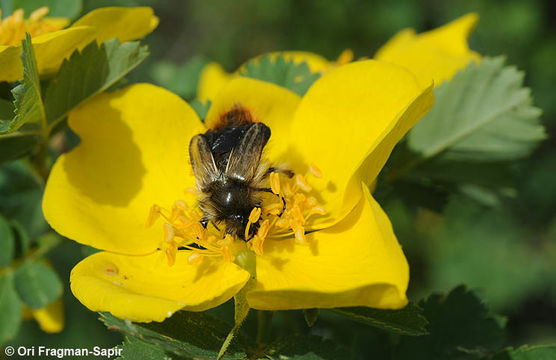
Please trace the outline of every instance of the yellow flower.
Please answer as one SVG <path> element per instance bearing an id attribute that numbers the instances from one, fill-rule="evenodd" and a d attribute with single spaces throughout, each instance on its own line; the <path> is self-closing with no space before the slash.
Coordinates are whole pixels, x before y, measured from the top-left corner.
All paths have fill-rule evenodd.
<path id="1" fill-rule="evenodd" d="M 20 57 L 21 51 L 21 42 L 27 31 L 31 35 L 39 72 L 43 76 L 57 71 L 63 60 L 71 55 L 76 49 L 80 49 L 94 40 L 101 43 L 112 38 L 117 38 L 122 42 L 140 38 L 153 31 L 158 23 L 158 18 L 153 14 L 153 10 L 147 7 L 133 8 L 126 8 L 112 7 L 96 9 L 85 15 L 69 27 L 65 28 L 69 23 L 67 19 L 45 17 L 49 10 L 46 6 L 32 12 L 29 19 L 24 19 L 23 9 L 16 10 L 11 16 L 5 18 L 0 21 L 0 81 L 15 81 L 21 79 L 23 75 Z"/>
<path id="2" fill-rule="evenodd" d="M 470 13 L 436 29 L 417 35 L 413 29 L 404 29 L 397 34 L 376 52 L 375 59 L 393 63 L 405 67 L 415 74 L 421 83 L 428 84 L 432 78 L 436 86 L 449 79 L 458 71 L 464 68 L 471 62 L 480 60 L 480 55 L 468 48 L 467 39 L 478 22 L 478 14 Z"/>
<path id="3" fill-rule="evenodd" d="M 23 308 L 23 319 L 28 320 L 35 319 L 38 323 L 42 331 L 49 333 L 57 333 L 63 331 L 65 320 L 62 297 L 43 308 L 35 310 L 25 306 Z"/>
<path id="4" fill-rule="evenodd" d="M 367 189 L 386 161 L 393 147 L 416 121 L 429 110 L 433 102 L 432 86 L 422 87 L 406 69 L 370 59 L 335 68 L 316 81 L 303 98 L 284 88 L 254 79 L 239 77 L 229 81 L 214 99 L 205 123 L 201 122 L 192 108 L 179 97 L 153 85 L 139 84 L 95 97 L 69 115 L 68 124 L 82 140 L 75 149 L 59 158 L 53 168 L 45 190 L 43 211 L 50 225 L 62 235 L 102 250 L 80 262 L 71 272 L 71 288 L 75 296 L 92 311 L 109 311 L 116 316 L 134 321 L 161 321 L 179 310 L 202 311 L 222 304 L 236 294 L 252 278 L 246 300 L 252 308 L 269 310 L 361 306 L 393 309 L 405 306 L 409 272 L 408 265 L 387 217 Z M 260 226 L 254 238 L 247 242 L 227 236 L 210 224 L 205 230 L 199 223 L 200 215 L 196 204 L 195 181 L 188 157 L 188 143 L 194 135 L 205 132 L 223 113 L 238 106 L 248 109 L 256 121 L 264 122 L 273 131 L 263 157 L 273 164 L 285 165 L 296 174 L 292 179 L 275 172 L 270 177 L 268 186 L 273 190 L 264 201 L 262 209 L 251 212 L 249 226 L 258 221 Z M 285 199 L 287 209 L 279 216 L 283 205 L 276 193 Z"/>
<path id="5" fill-rule="evenodd" d="M 204 102 L 213 99 L 228 81 L 241 75 L 237 74 L 245 67 L 244 63 L 235 73 L 227 73 L 221 65 L 215 62 L 211 62 L 202 69 L 199 79 L 197 90 L 197 97 Z M 273 60 L 282 55 L 286 61 L 292 61 L 296 64 L 306 62 L 312 72 L 317 72 L 322 73 L 331 69 L 336 66 L 345 64 L 351 61 L 353 57 L 351 50 L 345 50 L 339 57 L 336 62 L 331 62 L 319 55 L 313 53 L 301 51 L 291 51 L 275 52 L 258 56 L 254 60 L 259 59 L 267 55 Z"/>

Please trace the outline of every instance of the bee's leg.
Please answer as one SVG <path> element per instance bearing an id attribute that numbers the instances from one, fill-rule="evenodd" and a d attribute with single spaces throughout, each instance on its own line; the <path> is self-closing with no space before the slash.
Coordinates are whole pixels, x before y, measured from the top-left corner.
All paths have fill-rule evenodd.
<path id="1" fill-rule="evenodd" d="M 245 239 L 245 242 L 249 242 L 257 233 L 260 226 L 259 222 L 260 220 L 252 224 L 251 226 L 252 232 L 250 229 L 250 234 L 249 238 Z"/>
<path id="2" fill-rule="evenodd" d="M 269 167 L 266 171 L 264 175 L 263 174 L 263 179 L 269 176 L 271 172 L 281 173 L 285 175 L 290 178 L 291 178 L 294 176 L 294 172 L 288 169 L 278 168 L 273 167 Z"/>
<path id="3" fill-rule="evenodd" d="M 286 207 L 286 202 L 284 198 L 285 197 L 280 196 L 281 199 L 283 203 L 283 207 L 279 215 L 277 216 L 280 217 L 281 217 L 285 211 Z"/>
<path id="4" fill-rule="evenodd" d="M 218 227 L 214 221 L 211 221 L 211 224 L 215 227 L 217 231 L 220 231 L 219 227 Z"/>
<path id="5" fill-rule="evenodd" d="M 279 215 L 276 216 L 281 217 L 283 214 L 286 208 L 286 202 L 283 196 L 276 194 L 274 194 L 274 193 L 271 188 L 257 188 L 254 190 L 262 192 L 267 192 L 271 193 L 277 196 L 281 199 L 283 203 L 283 207 L 282 210 Z"/>
<path id="6" fill-rule="evenodd" d="M 255 188 L 256 191 L 262 192 L 266 192 L 273 193 L 272 189 L 270 188 Z"/>

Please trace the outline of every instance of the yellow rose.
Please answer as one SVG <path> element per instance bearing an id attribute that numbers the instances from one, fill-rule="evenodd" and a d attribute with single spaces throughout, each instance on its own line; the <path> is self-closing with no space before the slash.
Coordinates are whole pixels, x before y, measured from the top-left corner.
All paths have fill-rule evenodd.
<path id="1" fill-rule="evenodd" d="M 122 42 L 140 38 L 153 31 L 158 24 L 158 18 L 153 14 L 153 10 L 147 7 L 131 8 L 110 7 L 93 10 L 68 27 L 69 20 L 62 18 L 51 18 L 45 17 L 49 11 L 46 6 L 33 12 L 28 19 L 24 19 L 23 9 L 17 10 L 10 16 L 0 20 L 0 81 L 15 81 L 23 78 L 23 71 L 20 56 L 22 51 L 21 42 L 28 32 L 31 36 L 38 68 L 40 75 L 46 75 L 56 72 L 65 58 L 69 57 L 75 50 L 80 49 L 94 40 L 100 43 L 113 38 L 117 38 Z"/>
<path id="2" fill-rule="evenodd" d="M 409 276 L 408 264 L 387 217 L 368 189 L 380 171 L 395 145 L 415 122 L 431 108 L 433 101 L 432 84 L 424 88 L 406 69 L 371 59 L 334 68 L 317 80 L 302 98 L 285 88 L 250 78 L 238 77 L 228 82 L 215 98 L 204 124 L 189 105 L 176 95 L 150 84 L 136 84 L 115 92 L 99 95 L 69 114 L 68 124 L 82 141 L 74 150 L 59 157 L 47 182 L 43 203 L 44 216 L 56 231 L 67 237 L 102 250 L 78 263 L 71 273 L 71 289 L 77 298 L 92 311 L 108 311 L 118 317 L 140 322 L 161 321 L 179 310 L 201 311 L 220 305 L 236 294 L 250 281 L 246 296 L 251 308 L 268 310 L 362 306 L 392 309 L 404 307 Z M 283 205 L 272 193 L 263 204 L 262 213 L 254 214 L 252 221 L 263 220 L 255 238 L 247 241 L 232 238 L 210 225 L 205 230 L 198 222 L 200 218 L 196 195 L 186 190 L 196 186 L 187 151 L 191 137 L 207 130 L 221 114 L 239 104 L 249 110 L 256 120 L 269 126 L 273 134 L 265 150 L 265 159 L 275 164 L 286 164 L 296 175 L 291 179 L 273 172 L 270 187 L 286 199 L 286 211 L 279 217 L 277 209 Z"/>

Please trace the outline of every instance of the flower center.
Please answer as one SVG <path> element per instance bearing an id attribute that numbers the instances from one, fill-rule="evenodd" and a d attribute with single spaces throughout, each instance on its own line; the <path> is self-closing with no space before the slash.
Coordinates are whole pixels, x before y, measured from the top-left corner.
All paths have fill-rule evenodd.
<path id="1" fill-rule="evenodd" d="M 12 15 L 0 20 L 0 45 L 19 45 L 21 41 L 25 38 L 25 34 L 29 33 L 32 37 L 59 30 L 67 26 L 68 22 L 66 19 L 45 18 L 49 11 L 49 7 L 42 7 L 32 12 L 28 19 L 24 19 L 24 11 L 21 9 L 15 10 Z"/>
<path id="2" fill-rule="evenodd" d="M 164 239 L 160 248 L 165 252 L 169 266 L 173 266 L 178 251 L 182 250 L 190 252 L 188 259 L 189 263 L 196 263 L 204 257 L 222 257 L 225 261 L 237 261 L 237 255 L 243 253 L 248 249 L 259 255 L 263 255 L 263 245 L 265 241 L 278 241 L 287 238 L 295 238 L 298 243 L 302 244 L 306 243 L 305 233 L 310 229 L 310 221 L 317 215 L 325 215 L 326 211 L 318 203 L 317 199 L 311 195 L 312 189 L 305 177 L 297 173 L 291 178 L 279 172 L 271 172 L 268 180 L 271 192 L 267 193 L 263 201 L 263 206 L 253 208 L 250 214 L 245 228 L 244 238 L 250 240 L 244 241 L 224 232 L 225 227 L 218 224 L 210 223 L 203 226 L 202 221 L 203 215 L 198 207 L 189 207 L 185 201 L 181 200 L 175 202 L 171 209 L 164 209 L 157 205 L 152 205 L 146 224 L 149 228 L 160 217 L 165 218 L 164 229 Z M 317 179 L 323 176 L 315 165 L 311 165 L 309 173 Z M 249 238 L 251 228 L 257 228 L 256 232 Z"/>

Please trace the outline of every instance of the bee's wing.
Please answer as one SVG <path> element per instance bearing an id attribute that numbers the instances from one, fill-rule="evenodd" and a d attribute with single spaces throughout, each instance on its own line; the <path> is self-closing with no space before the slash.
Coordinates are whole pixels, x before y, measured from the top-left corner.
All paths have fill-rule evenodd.
<path id="1" fill-rule="evenodd" d="M 258 122 L 250 126 L 241 140 L 238 146 L 233 149 L 229 157 L 226 169 L 226 175 L 230 177 L 245 181 L 251 181 L 254 177 L 257 171 L 263 149 L 270 137 L 270 129 L 262 123 Z"/>
<path id="2" fill-rule="evenodd" d="M 189 148 L 190 160 L 196 179 L 197 185 L 202 188 L 219 178 L 220 173 L 215 163 L 214 158 L 206 138 L 201 134 L 200 134 L 193 137 L 190 142 Z"/>

